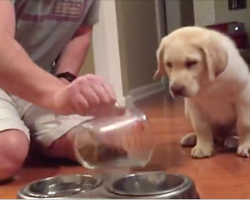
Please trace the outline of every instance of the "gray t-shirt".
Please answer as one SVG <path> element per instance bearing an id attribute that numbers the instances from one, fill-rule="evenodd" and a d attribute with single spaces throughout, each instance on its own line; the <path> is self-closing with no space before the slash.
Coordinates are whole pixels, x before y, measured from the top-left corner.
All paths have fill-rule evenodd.
<path id="1" fill-rule="evenodd" d="M 100 0 L 10 0 L 14 3 L 16 15 L 16 33 L 15 38 L 23 47 L 35 63 L 47 71 L 51 71 L 52 64 L 64 48 L 72 38 L 78 28 L 82 25 L 93 25 L 98 22 L 99 16 L 99 12 Z"/>

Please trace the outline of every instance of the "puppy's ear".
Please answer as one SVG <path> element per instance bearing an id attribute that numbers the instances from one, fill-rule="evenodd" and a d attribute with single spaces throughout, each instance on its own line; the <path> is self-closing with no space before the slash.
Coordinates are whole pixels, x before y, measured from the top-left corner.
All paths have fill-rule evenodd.
<path id="1" fill-rule="evenodd" d="M 220 41 L 214 40 L 209 40 L 211 41 L 207 42 L 206 43 L 202 48 L 203 51 L 205 55 L 205 60 L 207 67 L 208 77 L 210 81 L 212 81 L 220 74 L 224 71 L 228 64 L 228 55 L 227 51 L 220 43 Z"/>
<path id="2" fill-rule="evenodd" d="M 163 75 L 164 77 L 165 72 L 164 65 L 164 60 L 163 60 L 165 45 L 163 44 L 163 40 L 162 40 L 158 48 L 156 53 L 157 61 L 157 69 L 153 77 L 154 80 L 160 79 Z"/>

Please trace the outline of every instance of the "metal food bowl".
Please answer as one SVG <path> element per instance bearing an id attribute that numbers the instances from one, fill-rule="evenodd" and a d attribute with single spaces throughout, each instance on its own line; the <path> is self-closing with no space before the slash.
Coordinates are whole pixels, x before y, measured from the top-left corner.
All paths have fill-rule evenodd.
<path id="1" fill-rule="evenodd" d="M 22 188 L 18 193 L 17 198 L 22 199 L 38 199 L 42 198 L 57 199 L 86 199 L 90 198 L 111 199 L 149 199 L 199 199 L 199 196 L 195 188 L 193 181 L 187 176 L 179 174 L 169 174 L 159 171 L 161 172 L 144 172 L 131 174 L 125 173 L 107 173 L 96 176 L 84 174 L 69 175 L 63 176 L 58 176 L 40 180 L 33 182 Z"/>
<path id="2" fill-rule="evenodd" d="M 144 197 L 159 198 L 173 199 L 178 198 L 178 199 L 185 198 L 194 199 L 199 198 L 194 185 L 193 181 L 188 177 L 183 175 L 177 174 L 168 174 L 164 172 L 144 172 L 142 173 L 130 174 L 115 181 L 110 184 L 107 188 L 109 192 L 122 196 L 126 196 L 132 198 L 140 198 Z"/>
<path id="3" fill-rule="evenodd" d="M 33 182 L 24 187 L 19 191 L 17 196 L 22 199 L 33 198 L 51 198 L 71 196 L 77 194 L 86 192 L 94 189 L 100 186 L 102 182 L 102 180 L 100 177 L 91 175 L 83 174 L 77 174 L 75 175 L 68 175 L 52 177 L 36 181 Z"/>

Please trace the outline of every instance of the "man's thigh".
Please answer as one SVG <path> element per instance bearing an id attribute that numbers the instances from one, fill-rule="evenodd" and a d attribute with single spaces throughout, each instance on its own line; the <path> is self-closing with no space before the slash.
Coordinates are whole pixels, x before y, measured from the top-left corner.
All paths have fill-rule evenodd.
<path id="1" fill-rule="evenodd" d="M 17 130 L 24 133 L 26 136 L 29 141 L 30 139 L 30 137 L 29 130 L 21 119 L 21 118 L 15 104 L 12 100 L 11 98 L 4 90 L 0 89 L 0 132 L 2 132 L 8 130 Z"/>
<path id="2" fill-rule="evenodd" d="M 65 116 L 57 115 L 50 111 L 41 107 L 34 105 L 16 97 L 12 97 L 17 106 L 22 118 L 27 126 L 30 130 L 31 134 L 31 138 L 40 144 L 44 148 L 50 147 L 56 143 L 56 141 L 61 141 L 64 136 L 76 127 L 91 117 L 85 117 L 77 115 L 73 115 Z"/>

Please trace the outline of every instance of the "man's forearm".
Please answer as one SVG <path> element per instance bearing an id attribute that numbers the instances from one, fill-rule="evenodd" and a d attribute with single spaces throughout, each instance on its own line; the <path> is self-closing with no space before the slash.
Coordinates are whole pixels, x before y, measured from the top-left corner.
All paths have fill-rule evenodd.
<path id="1" fill-rule="evenodd" d="M 49 108 L 52 106 L 51 98 L 55 92 L 59 89 L 64 86 L 59 80 L 54 77 L 37 66 L 29 57 L 23 49 L 8 31 L 1 29 L 0 30 L 0 87 L 9 92 L 35 104 Z"/>
<path id="2" fill-rule="evenodd" d="M 60 81 L 48 73 L 44 71 L 35 64 L 29 57 L 25 51 L 14 38 L 16 25 L 15 18 L 15 10 L 13 4 L 8 0 L 2 0 L 0 3 L 0 87 L 8 92 L 18 96 L 26 100 L 41 106 L 53 109 L 53 105 L 52 98 L 54 93 L 59 89 L 64 86 Z"/>
<path id="3" fill-rule="evenodd" d="M 81 29 L 77 32 L 75 36 L 69 43 L 65 48 L 61 55 L 56 64 L 56 74 L 65 72 L 67 71 L 77 76 L 80 70 L 84 63 L 89 47 L 91 39 L 91 28 L 86 29 L 88 30 L 81 30 Z"/>

